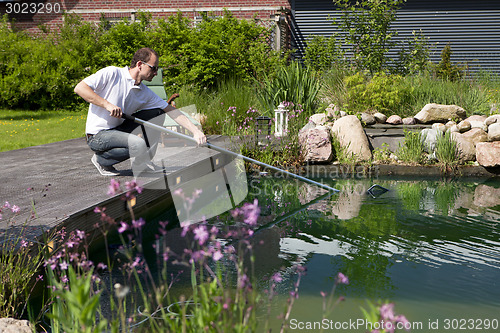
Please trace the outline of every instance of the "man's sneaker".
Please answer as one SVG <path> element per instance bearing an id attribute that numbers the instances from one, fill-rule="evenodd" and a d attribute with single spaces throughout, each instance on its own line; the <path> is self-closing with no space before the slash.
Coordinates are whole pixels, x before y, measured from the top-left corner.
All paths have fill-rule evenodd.
<path id="1" fill-rule="evenodd" d="M 100 173 L 101 175 L 106 176 L 115 176 L 120 175 L 120 172 L 117 170 L 112 166 L 103 166 L 98 163 L 96 154 L 94 154 L 91 159 L 92 162 Z"/>

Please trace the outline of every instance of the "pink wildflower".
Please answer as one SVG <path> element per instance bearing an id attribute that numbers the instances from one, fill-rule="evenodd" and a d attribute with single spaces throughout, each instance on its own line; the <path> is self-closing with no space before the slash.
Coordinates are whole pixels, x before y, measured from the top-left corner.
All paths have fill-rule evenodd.
<path id="1" fill-rule="evenodd" d="M 112 178 L 109 185 L 107 194 L 111 196 L 117 194 L 120 190 L 120 182 Z"/>
<path id="2" fill-rule="evenodd" d="M 343 273 L 339 272 L 337 275 L 336 279 L 336 283 L 339 284 L 349 284 L 349 280 L 348 279 Z"/>

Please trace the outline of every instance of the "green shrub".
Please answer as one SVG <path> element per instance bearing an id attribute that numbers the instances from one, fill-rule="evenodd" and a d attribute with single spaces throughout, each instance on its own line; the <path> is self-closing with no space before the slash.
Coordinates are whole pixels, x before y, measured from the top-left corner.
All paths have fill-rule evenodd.
<path id="1" fill-rule="evenodd" d="M 58 45 L 52 36 L 33 38 L 21 32 L 14 32 L 8 27 L 5 18 L 0 24 L 0 48 L 5 52 L 0 52 L 0 74 L 2 79 L 0 85 L 0 105 L 15 108 L 21 107 L 26 109 L 45 108 L 56 106 L 72 106 L 77 100 L 73 92 L 73 87 L 85 74 L 84 68 L 75 61 L 78 51 L 74 49 L 68 49 L 63 45 Z"/>
<path id="2" fill-rule="evenodd" d="M 342 67 L 344 64 L 344 51 L 343 51 L 336 35 L 328 37 L 329 38 L 320 35 L 316 35 L 309 41 L 305 50 L 304 59 L 305 65 L 316 70 L 329 70 L 327 69 Z"/>
<path id="3" fill-rule="evenodd" d="M 400 44 L 400 49 L 397 54 L 399 58 L 395 65 L 394 71 L 399 74 L 404 75 L 421 73 L 425 73 L 428 69 L 430 63 L 429 59 L 431 47 L 428 42 L 428 38 L 423 35 L 422 31 L 417 32 L 412 30 L 413 39 L 403 40 Z"/>
<path id="4" fill-rule="evenodd" d="M 462 68 L 456 65 L 452 64 L 451 59 L 452 52 L 450 43 L 448 43 L 443 49 L 441 53 L 441 60 L 434 70 L 437 77 L 445 80 L 456 81 L 460 79 L 463 75 Z"/>
<path id="5" fill-rule="evenodd" d="M 159 20 L 158 29 L 152 31 L 152 39 L 157 46 L 157 51 L 161 54 L 160 65 L 169 69 L 164 82 L 168 85 L 180 85 L 196 83 L 202 87 L 215 87 L 217 82 L 225 78 L 236 77 L 243 79 L 248 79 L 281 61 L 278 53 L 272 52 L 266 41 L 270 31 L 252 21 L 236 19 L 227 9 L 223 16 L 218 18 L 213 18 L 206 14 L 202 14 L 202 20 L 196 27 L 192 27 L 190 20 L 184 18 L 180 12 L 166 20 Z"/>
<path id="6" fill-rule="evenodd" d="M 390 27 L 392 22 L 396 19 L 396 11 L 404 2 L 404 0 L 384 1 L 361 0 L 355 2 L 348 0 L 334 0 L 334 4 L 341 9 L 341 16 L 333 22 L 345 33 L 345 43 L 351 46 L 353 53 L 353 60 L 357 67 L 362 70 L 369 70 L 372 74 L 380 71 L 384 69 L 388 60 L 387 53 L 396 43 L 390 39 L 398 34 Z"/>
<path id="7" fill-rule="evenodd" d="M 398 75 L 388 75 L 382 72 L 376 74 L 371 79 L 365 74 L 359 72 L 351 76 L 346 77 L 345 82 L 347 93 L 347 102 L 345 106 L 350 112 L 360 112 L 368 110 L 374 110 L 382 112 L 394 111 L 403 107 L 408 101 L 412 92 L 412 87 L 403 85 L 404 79 Z"/>
<path id="8" fill-rule="evenodd" d="M 229 77 L 237 77 L 245 81 L 264 72 L 273 72 L 276 67 L 285 60 L 276 52 L 272 52 L 266 41 L 269 31 L 252 21 L 235 19 L 230 12 L 226 11 L 223 17 L 214 19 L 205 14 L 202 21 L 194 28 L 190 20 L 183 17 L 180 13 L 154 24 L 150 22 L 151 14 L 139 13 L 137 22 L 122 21 L 112 27 L 104 19 L 97 25 L 83 21 L 78 15 L 66 15 L 58 33 L 47 33 L 33 38 L 21 32 L 15 32 L 9 27 L 7 17 L 0 22 L 0 71 L 1 79 L 0 106 L 12 108 L 69 108 L 82 101 L 73 91 L 74 86 L 83 78 L 103 67 L 111 65 L 118 66 L 128 65 L 135 51 L 144 46 L 153 47 L 160 55 L 160 66 L 165 67 L 165 81 L 169 87 L 194 84 L 203 87 L 216 87 L 217 83 Z"/>

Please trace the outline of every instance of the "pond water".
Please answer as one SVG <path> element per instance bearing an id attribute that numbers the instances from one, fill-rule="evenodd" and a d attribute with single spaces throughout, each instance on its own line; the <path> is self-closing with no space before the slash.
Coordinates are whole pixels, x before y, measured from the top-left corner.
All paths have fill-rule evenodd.
<path id="1" fill-rule="evenodd" d="M 255 258 L 255 276 L 262 291 L 269 287 L 269 277 L 279 271 L 283 279 L 277 286 L 278 295 L 272 300 L 271 315 L 261 312 L 262 321 L 267 319 L 272 331 L 278 331 L 283 321 L 277 318 L 283 311 L 288 297 L 298 276 L 291 267 L 302 265 L 308 269 L 300 279 L 299 292 L 288 321 L 289 331 L 313 331 L 309 327 L 321 328 L 325 331 L 365 332 L 369 330 L 364 321 L 361 307 L 368 309 L 368 301 L 375 304 L 379 301 L 394 302 L 396 313 L 405 315 L 413 327 L 412 332 L 450 332 L 467 331 L 500 332 L 500 180 L 469 179 L 453 180 L 396 179 L 392 178 L 329 180 L 327 184 L 341 190 L 336 194 L 308 205 L 322 193 L 316 187 L 286 179 L 264 177 L 250 180 L 248 202 L 258 199 L 261 210 L 260 227 L 252 239 Z M 344 296 L 345 300 L 326 312 L 327 322 L 323 321 L 323 293 L 330 293 L 338 271 L 349 277 L 349 284 L 337 286 L 334 297 Z M 172 295 L 190 294 L 189 276 L 182 282 L 182 277 L 172 288 Z M 366 190 L 375 183 L 387 188 L 388 192 L 377 195 L 369 195 Z M 219 224 L 230 218 L 227 214 L 210 220 L 209 223 Z M 275 225 L 280 216 L 294 211 L 299 212 Z"/>
<path id="2" fill-rule="evenodd" d="M 295 264 L 305 265 L 307 271 L 300 281 L 299 297 L 295 302 L 288 324 L 291 329 L 306 328 L 322 320 L 323 297 L 320 292 L 330 292 L 337 272 L 341 272 L 349 277 L 349 285 L 337 287 L 335 296 L 344 296 L 345 300 L 327 314 L 328 324 L 321 323 L 326 331 L 366 332 L 366 326 L 353 325 L 353 321 L 361 325 L 363 317 L 360 307 L 368 309 L 367 300 L 374 303 L 385 300 L 395 303 L 395 312 L 404 314 L 417 332 L 436 332 L 465 330 L 500 331 L 500 182 L 480 180 L 453 181 L 412 179 L 331 180 L 330 185 L 340 190 L 339 194 L 318 202 L 283 222 L 256 233 L 255 252 L 258 276 L 268 276 L 274 272 L 281 272 L 284 278 L 278 287 L 279 295 L 274 301 L 273 318 L 283 311 L 285 299 L 297 278 L 290 268 Z M 263 218 L 279 215 L 297 208 L 319 195 L 312 186 L 279 179 L 262 179 L 251 183 L 250 197 L 257 197 L 262 208 Z M 365 192 L 374 182 L 390 190 L 376 197 Z M 271 326 L 278 329 L 282 321 L 271 319 Z"/>

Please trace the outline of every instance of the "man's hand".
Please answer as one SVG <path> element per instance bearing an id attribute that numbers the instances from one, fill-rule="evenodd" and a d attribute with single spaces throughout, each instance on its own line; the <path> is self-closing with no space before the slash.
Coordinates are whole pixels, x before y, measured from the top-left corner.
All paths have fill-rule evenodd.
<path id="1" fill-rule="evenodd" d="M 205 134 L 199 130 L 193 133 L 193 137 L 196 141 L 198 145 L 202 145 L 207 143 L 207 140 Z"/>
<path id="2" fill-rule="evenodd" d="M 121 118 L 122 116 L 122 112 L 121 108 L 112 104 L 108 102 L 106 105 L 106 111 L 107 109 L 110 113 L 110 115 L 116 118 Z"/>

